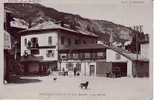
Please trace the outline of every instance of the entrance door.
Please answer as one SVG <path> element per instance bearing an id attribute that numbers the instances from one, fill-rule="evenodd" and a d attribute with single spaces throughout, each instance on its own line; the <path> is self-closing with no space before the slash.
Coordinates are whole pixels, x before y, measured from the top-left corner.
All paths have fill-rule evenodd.
<path id="1" fill-rule="evenodd" d="M 95 74 L 95 66 L 94 65 L 90 65 L 90 76 Z"/>
<path id="2" fill-rule="evenodd" d="M 123 62 L 116 62 L 112 64 L 112 72 L 118 77 L 123 77 L 127 76 L 127 63 Z"/>

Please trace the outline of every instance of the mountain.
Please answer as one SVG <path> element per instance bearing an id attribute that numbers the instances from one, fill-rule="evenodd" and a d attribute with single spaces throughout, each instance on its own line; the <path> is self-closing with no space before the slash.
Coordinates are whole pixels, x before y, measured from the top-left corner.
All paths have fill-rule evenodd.
<path id="1" fill-rule="evenodd" d="M 77 29 L 86 32 L 94 33 L 98 35 L 99 35 L 99 40 L 103 41 L 107 44 L 110 40 L 111 35 L 112 37 L 112 41 L 115 42 L 124 44 L 127 41 L 132 41 L 132 39 L 135 35 L 132 29 L 128 27 L 113 23 L 113 22 L 102 20 L 96 20 L 92 19 L 84 18 L 79 15 L 76 15 L 68 13 L 57 11 L 56 9 L 52 8 L 46 7 L 40 4 L 21 3 L 5 3 L 4 6 L 4 8 L 13 12 L 13 17 L 21 19 L 25 21 L 27 23 L 22 23 L 28 26 L 29 28 L 44 22 L 47 21 L 57 22 L 60 21 L 71 26 L 72 29 L 76 30 Z"/>

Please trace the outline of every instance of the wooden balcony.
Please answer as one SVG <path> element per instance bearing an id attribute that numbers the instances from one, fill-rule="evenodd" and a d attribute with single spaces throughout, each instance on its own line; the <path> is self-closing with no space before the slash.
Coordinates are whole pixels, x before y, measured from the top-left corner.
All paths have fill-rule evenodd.
<path id="1" fill-rule="evenodd" d="M 63 57 L 65 56 L 61 57 L 58 58 L 61 60 L 97 60 L 106 59 L 106 56 L 96 56 L 90 57 L 92 56 L 87 57 L 83 56 L 73 57 L 75 56 L 70 56 L 66 55 L 68 56 Z"/>

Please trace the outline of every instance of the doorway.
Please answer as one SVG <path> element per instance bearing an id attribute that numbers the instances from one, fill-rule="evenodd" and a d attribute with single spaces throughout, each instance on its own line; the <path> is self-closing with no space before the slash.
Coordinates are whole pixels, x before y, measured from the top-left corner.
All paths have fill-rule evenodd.
<path id="1" fill-rule="evenodd" d="M 90 65 L 90 76 L 94 75 L 95 73 L 95 66 L 94 65 Z"/>

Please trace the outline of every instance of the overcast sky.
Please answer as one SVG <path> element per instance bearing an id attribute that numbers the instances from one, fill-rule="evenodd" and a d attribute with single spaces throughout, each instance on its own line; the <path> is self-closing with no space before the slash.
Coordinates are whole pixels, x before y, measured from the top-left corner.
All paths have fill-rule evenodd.
<path id="1" fill-rule="evenodd" d="M 115 23 L 127 26 L 140 25 L 138 24 L 143 25 L 143 31 L 147 33 L 152 33 L 152 5 L 151 0 L 140 0 L 136 1 L 130 0 L 126 1 L 116 0 L 42 0 L 41 3 L 42 4 L 46 6 L 54 8 L 58 10 L 59 11 L 61 11 L 69 13 L 77 14 L 83 17 L 94 19 L 106 20 L 111 21 Z"/>

